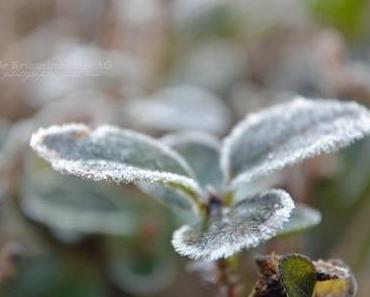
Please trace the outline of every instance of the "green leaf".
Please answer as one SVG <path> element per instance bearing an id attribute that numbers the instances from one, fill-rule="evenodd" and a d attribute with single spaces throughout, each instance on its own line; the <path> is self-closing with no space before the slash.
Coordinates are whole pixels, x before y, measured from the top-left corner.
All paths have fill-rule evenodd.
<path id="1" fill-rule="evenodd" d="M 289 102 L 283 103 L 250 115 L 236 126 L 229 136 L 225 139 L 221 154 L 222 167 L 227 178 L 234 186 L 242 182 L 249 182 L 278 171 L 286 167 L 323 153 L 332 153 L 370 134 L 370 112 L 364 107 L 354 102 L 341 102 L 333 100 L 310 100 L 299 97 Z"/>
<path id="2" fill-rule="evenodd" d="M 289 194 L 281 190 L 269 190 L 271 191 L 262 192 L 241 201 L 230 207 L 222 207 L 216 206 L 211 212 L 207 221 L 184 226 L 175 232 L 173 238 L 172 243 L 176 251 L 181 254 L 194 259 L 215 260 L 228 257 L 240 251 L 241 249 L 254 247 L 272 237 L 273 237 L 283 224 L 288 219 L 293 208 L 294 204 Z"/>
<path id="3" fill-rule="evenodd" d="M 162 141 L 176 151 L 187 161 L 194 173 L 198 182 L 203 187 L 211 186 L 217 188 L 221 187 L 223 180 L 223 174 L 219 165 L 221 143 L 214 137 L 206 133 L 191 131 L 186 131 L 166 135 L 162 140 Z"/>
<path id="4" fill-rule="evenodd" d="M 288 255 L 281 258 L 279 264 L 279 269 L 281 277 L 282 282 L 288 297 L 312 297 L 314 290 L 316 282 L 316 270 L 313 264 L 310 259 L 304 256 L 292 254 L 293 255 Z"/>
<path id="5" fill-rule="evenodd" d="M 304 256 L 296 254 L 292 254 L 285 256 L 273 254 L 269 255 L 256 257 L 256 263 L 258 267 L 259 273 L 258 279 L 249 297 L 269 297 L 273 296 L 280 297 L 350 297 L 355 296 L 357 289 L 355 280 L 351 274 L 349 268 L 340 260 L 336 260 L 322 261 L 324 260 L 312 261 Z"/>
<path id="6" fill-rule="evenodd" d="M 193 174 L 189 166 L 184 159 L 168 147 L 157 141 L 147 136 L 131 131 L 108 126 L 102 126 L 93 130 L 82 124 L 71 124 L 59 126 L 53 126 L 46 129 L 41 129 L 31 137 L 31 146 L 38 154 L 52 165 L 54 169 L 63 173 L 82 177 L 82 178 L 95 181 L 113 181 L 117 183 L 144 183 L 142 182 L 161 184 L 182 191 L 189 200 L 196 205 L 200 203 L 199 198 L 202 194 L 198 184 L 193 178 Z"/>
<path id="7" fill-rule="evenodd" d="M 223 176 L 219 164 L 219 156 L 220 144 L 218 140 L 207 133 L 186 131 L 187 132 L 180 132 L 167 135 L 160 140 L 164 143 L 176 151 L 187 161 L 195 175 L 196 178 L 200 185 L 204 188 L 210 187 L 216 189 L 222 188 L 223 180 Z M 190 205 L 181 197 L 182 193 L 180 191 L 176 191 L 153 184 L 144 184 L 140 186 L 143 191 L 163 201 L 167 201 L 182 208 L 189 209 Z"/>
<path id="8" fill-rule="evenodd" d="M 292 213 L 288 221 L 284 224 L 282 229 L 278 232 L 277 236 L 282 236 L 289 235 L 301 232 L 307 229 L 312 228 L 317 225 L 321 222 L 321 214 L 319 211 L 309 207 L 305 205 L 296 205 L 296 209 L 293 209 Z"/>

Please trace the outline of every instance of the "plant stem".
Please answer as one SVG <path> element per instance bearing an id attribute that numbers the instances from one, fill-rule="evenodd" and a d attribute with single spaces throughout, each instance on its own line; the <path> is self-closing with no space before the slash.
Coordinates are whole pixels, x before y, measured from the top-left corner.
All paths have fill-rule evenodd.
<path id="1" fill-rule="evenodd" d="M 240 289 L 239 278 L 235 270 L 234 263 L 232 263 L 234 259 L 230 258 L 231 259 L 219 259 L 216 263 L 218 270 L 217 284 L 218 288 L 218 295 L 221 297 L 238 297 Z"/>

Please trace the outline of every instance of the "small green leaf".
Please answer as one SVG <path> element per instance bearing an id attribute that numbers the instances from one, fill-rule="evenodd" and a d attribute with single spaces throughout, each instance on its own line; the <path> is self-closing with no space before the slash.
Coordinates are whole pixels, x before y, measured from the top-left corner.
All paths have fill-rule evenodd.
<path id="1" fill-rule="evenodd" d="M 193 178 L 193 174 L 189 166 L 183 158 L 174 151 L 156 140 L 144 135 L 131 131 L 109 126 L 102 126 L 93 130 L 82 124 L 69 124 L 71 125 L 53 126 L 39 131 L 32 135 L 31 146 L 38 154 L 52 165 L 54 169 L 63 173 L 77 176 L 94 181 L 113 181 L 117 183 L 151 183 L 160 184 L 183 192 L 185 197 L 195 205 L 199 204 L 201 193 L 198 183 Z"/>
<path id="2" fill-rule="evenodd" d="M 278 232 L 277 236 L 281 236 L 290 235 L 301 232 L 307 229 L 312 228 L 317 225 L 321 222 L 321 214 L 319 211 L 309 207 L 305 205 L 296 205 L 296 207 L 293 211 L 288 221 L 284 224 L 283 228 Z"/>
<path id="3" fill-rule="evenodd" d="M 341 102 L 333 100 L 324 100 L 320 99 L 310 100 L 300 97 L 292 100 L 249 115 L 234 128 L 229 136 L 225 139 L 221 154 L 222 169 L 228 179 L 234 187 L 239 183 L 253 181 L 315 156 L 324 153 L 331 153 L 348 146 L 357 140 L 361 139 L 370 134 L 370 113 L 368 109 L 354 102 Z"/>
<path id="4" fill-rule="evenodd" d="M 312 297 L 314 290 L 316 282 L 316 271 L 315 267 L 309 258 L 299 255 L 292 254 L 281 258 L 279 265 L 279 269 L 283 285 L 288 297 Z"/>
<path id="5" fill-rule="evenodd" d="M 198 182 L 204 187 L 211 186 L 218 189 L 222 184 L 223 180 L 223 174 L 219 165 L 220 151 L 221 145 L 218 139 L 207 133 L 191 131 L 185 131 L 183 132 L 169 134 L 162 138 L 162 141 L 167 145 L 176 151 L 187 161 L 194 173 Z"/>
<path id="6" fill-rule="evenodd" d="M 203 188 L 211 187 L 217 189 L 221 188 L 223 181 L 223 176 L 219 164 L 219 157 L 220 143 L 216 138 L 206 133 L 186 131 L 187 132 L 181 132 L 169 134 L 161 139 L 163 143 L 164 143 L 179 153 L 188 163 L 194 173 L 197 180 Z M 157 185 L 145 183 L 140 185 L 140 187 L 144 192 L 157 198 L 162 201 L 167 201 L 169 205 L 175 205 L 184 209 L 188 209 L 192 206 L 185 199 L 180 196 L 184 195 L 181 191 L 177 191 Z"/>
<path id="7" fill-rule="evenodd" d="M 349 297 L 356 296 L 357 288 L 356 282 L 349 269 L 341 260 L 334 260 L 322 261 L 324 260 L 312 261 L 304 256 L 296 254 L 292 254 L 285 256 L 273 254 L 269 255 L 256 257 L 256 263 L 258 267 L 259 273 L 258 279 L 249 297 Z"/>
<path id="8" fill-rule="evenodd" d="M 215 209 L 215 213 L 211 213 L 206 222 L 199 222 L 192 225 L 186 225 L 176 231 L 173 237 L 172 243 L 176 251 L 181 254 L 194 259 L 215 260 L 228 257 L 236 253 L 245 248 L 252 248 L 274 236 L 288 218 L 294 206 L 294 204 L 289 194 L 281 190 L 270 190 L 252 196 L 245 199 L 230 207 L 223 207 L 219 209 Z"/>

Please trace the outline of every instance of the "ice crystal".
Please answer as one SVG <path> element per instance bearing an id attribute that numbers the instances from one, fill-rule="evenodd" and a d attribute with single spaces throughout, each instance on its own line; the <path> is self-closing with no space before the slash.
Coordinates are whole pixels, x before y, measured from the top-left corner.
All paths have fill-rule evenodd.
<path id="1" fill-rule="evenodd" d="M 332 100 L 310 100 L 298 98 L 293 101 L 281 104 L 251 115 L 239 124 L 224 141 L 222 145 L 213 137 L 200 132 L 182 132 L 169 135 L 159 140 L 128 130 L 105 126 L 92 130 L 85 125 L 72 124 L 41 129 L 31 137 L 31 146 L 58 171 L 96 181 L 105 180 L 121 183 L 136 183 L 146 192 L 166 203 L 187 209 L 192 208 L 200 216 L 199 221 L 194 224 L 182 227 L 174 233 L 172 244 L 179 253 L 195 259 L 214 260 L 230 256 L 244 248 L 251 248 L 274 236 L 298 231 L 318 224 L 321 218 L 320 213 L 305 206 L 299 206 L 293 213 L 294 204 L 288 193 L 281 190 L 261 191 L 248 195 L 253 191 L 244 189 L 268 174 L 276 173 L 285 167 L 322 153 L 333 152 L 352 143 L 370 133 L 370 114 L 367 109 L 353 102 L 340 102 Z M 209 198 L 205 195 L 207 187 Z M 193 113 L 186 115 L 191 118 Z"/>
<path id="2" fill-rule="evenodd" d="M 175 232 L 173 238 L 172 242 L 177 252 L 194 259 L 200 259 L 215 260 L 221 258 L 225 258 L 234 254 L 244 248 L 256 247 L 259 243 L 273 237 L 283 224 L 288 219 L 293 208 L 294 204 L 289 194 L 281 190 L 272 190 L 257 194 L 242 201 L 229 208 L 222 208 L 220 212 L 215 215 L 211 216 L 205 227 L 201 221 L 191 226 L 186 225 Z"/>
<path id="3" fill-rule="evenodd" d="M 179 153 L 188 163 L 195 175 L 200 185 L 204 188 L 210 186 L 217 188 L 222 184 L 223 178 L 222 173 L 219 167 L 219 158 L 220 144 L 218 140 L 212 136 L 206 133 L 189 131 L 175 133 L 169 134 L 163 137 L 161 141 Z M 140 185 L 141 189 L 145 192 L 168 204 L 182 208 L 189 209 L 189 203 L 181 197 L 184 193 L 153 184 L 149 184 L 145 183 Z"/>
<path id="4" fill-rule="evenodd" d="M 54 169 L 66 174 L 76 175 L 84 178 L 96 181 L 105 180 L 120 183 L 135 183 L 139 182 L 160 183 L 184 188 L 195 193 L 200 191 L 197 182 L 192 179 L 193 174 L 185 160 L 169 148 L 146 136 L 130 131 L 103 125 L 95 130 L 90 130 L 87 126 L 80 124 L 70 124 L 61 126 L 53 126 L 46 129 L 41 129 L 32 136 L 31 145 L 46 161 L 50 162 Z"/>
<path id="5" fill-rule="evenodd" d="M 367 109 L 353 102 L 340 102 L 332 100 L 310 100 L 298 98 L 290 102 L 278 105 L 250 115 L 235 127 L 231 134 L 225 139 L 222 151 L 221 163 L 228 180 L 232 180 L 234 185 L 242 181 L 250 181 L 262 176 L 270 174 L 285 167 L 322 153 L 330 153 L 346 146 L 370 133 L 370 114 Z"/>

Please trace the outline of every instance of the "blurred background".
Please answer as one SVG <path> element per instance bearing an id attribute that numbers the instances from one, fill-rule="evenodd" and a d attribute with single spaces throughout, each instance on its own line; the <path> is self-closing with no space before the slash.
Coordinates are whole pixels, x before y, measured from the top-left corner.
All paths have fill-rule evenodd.
<path id="1" fill-rule="evenodd" d="M 246 114 L 291 98 L 297 94 L 315 98 L 337 98 L 341 100 L 354 100 L 370 107 L 370 0 L 233 0 L 0 0 L 0 279 L 0 295 L 9 297 L 164 296 L 213 296 L 214 292 L 188 269 L 188 260 L 175 254 L 170 243 L 172 231 L 181 225 L 184 218 L 130 186 L 93 184 L 55 173 L 31 151 L 28 145 L 29 137 L 38 127 L 67 122 L 83 122 L 93 126 L 104 123 L 135 129 L 157 137 L 178 130 L 202 130 L 221 138 Z M 305 233 L 274 240 L 244 254 L 246 286 L 252 286 L 257 275 L 252 256 L 274 251 L 278 253 L 299 252 L 315 258 L 341 258 L 351 266 L 359 284 L 359 297 L 367 297 L 370 289 L 370 140 L 366 139 L 335 155 L 319 157 L 284 171 L 279 178 L 279 185 L 287 190 L 298 200 L 321 210 L 323 219 L 319 226 Z"/>

